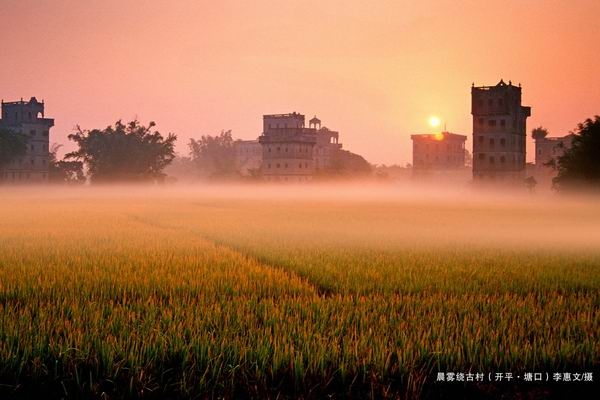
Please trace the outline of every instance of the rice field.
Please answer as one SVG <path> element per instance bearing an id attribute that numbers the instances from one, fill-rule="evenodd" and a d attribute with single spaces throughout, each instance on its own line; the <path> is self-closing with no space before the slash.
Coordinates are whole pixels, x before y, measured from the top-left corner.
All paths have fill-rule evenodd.
<path id="1" fill-rule="evenodd" d="M 256 187 L 173 190 L 168 188 L 0 189 L 0 398 L 46 397 L 51 398 L 449 398 L 453 396 L 542 398 L 568 391 L 584 396 L 598 389 L 596 382 L 498 383 L 437 382 L 439 372 L 506 373 L 594 373 L 594 380 L 600 379 L 600 219 L 596 199 L 416 193 L 377 188 L 274 188 Z"/>

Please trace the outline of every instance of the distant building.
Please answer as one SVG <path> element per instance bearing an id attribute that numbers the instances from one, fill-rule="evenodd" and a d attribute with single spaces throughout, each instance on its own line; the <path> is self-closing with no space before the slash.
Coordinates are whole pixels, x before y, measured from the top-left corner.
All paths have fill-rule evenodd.
<path id="1" fill-rule="evenodd" d="M 27 140 L 27 151 L 23 156 L 15 157 L 0 173 L 0 178 L 6 182 L 48 182 L 49 142 L 49 130 L 54 124 L 54 119 L 44 118 L 44 102 L 39 102 L 33 96 L 29 101 L 1 102 L 2 116 L 0 123 L 0 127 L 25 136 Z"/>
<path id="2" fill-rule="evenodd" d="M 426 134 L 410 135 L 413 142 L 413 170 L 417 171 L 424 170 L 450 170 L 464 168 L 465 164 L 465 148 L 466 136 L 447 132 L 442 132 L 435 134 Z"/>
<path id="3" fill-rule="evenodd" d="M 321 121 L 316 116 L 309 121 L 309 128 L 305 127 L 305 116 L 296 112 L 286 114 L 263 115 L 263 132 L 257 141 L 262 148 L 260 168 L 263 178 L 268 181 L 298 182 L 311 181 L 316 173 L 322 173 L 326 174 L 341 166 L 348 157 L 342 150 L 342 145 L 339 141 L 339 133 L 321 125 Z M 245 151 L 252 152 L 256 142 L 250 141 L 244 141 L 238 145 L 241 153 L 239 157 L 241 161 Z M 256 157 L 251 162 L 255 165 L 259 164 L 257 152 Z"/>
<path id="4" fill-rule="evenodd" d="M 317 143 L 317 129 L 305 127 L 305 115 L 294 112 L 289 114 L 263 115 L 263 134 L 258 138 L 262 148 L 263 160 L 261 169 L 263 178 L 268 181 L 299 182 L 312 180 L 315 169 L 315 162 L 313 158 L 314 148 Z"/>
<path id="5" fill-rule="evenodd" d="M 484 86 L 478 87 L 472 86 L 473 143 L 473 181 L 497 181 L 521 183 L 525 177 L 526 155 L 526 120 L 531 114 L 531 107 L 521 106 L 521 86 L 514 86 L 511 82 L 507 84 L 502 80 L 495 86 Z"/>
<path id="6" fill-rule="evenodd" d="M 565 150 L 570 149 L 572 145 L 574 134 L 570 134 L 560 137 L 547 137 L 547 132 L 535 132 L 535 129 L 533 135 L 535 142 L 535 172 L 536 178 L 543 180 L 550 180 L 556 175 L 556 171 L 551 164 L 553 160 L 555 161 L 564 154 Z"/>
<path id="7" fill-rule="evenodd" d="M 339 132 L 330 130 L 326 127 L 321 127 L 321 120 L 316 117 L 316 116 L 309 121 L 309 128 L 314 128 L 317 132 L 317 141 L 314 148 L 314 152 L 313 156 L 315 164 L 316 171 L 326 171 L 334 167 L 335 159 L 343 145 L 339 143 Z"/>
<path id="8" fill-rule="evenodd" d="M 254 172 L 258 172 L 261 168 L 263 156 L 262 153 L 262 146 L 258 140 L 236 140 L 233 144 L 234 148 L 236 169 L 244 176 L 250 175 Z"/>

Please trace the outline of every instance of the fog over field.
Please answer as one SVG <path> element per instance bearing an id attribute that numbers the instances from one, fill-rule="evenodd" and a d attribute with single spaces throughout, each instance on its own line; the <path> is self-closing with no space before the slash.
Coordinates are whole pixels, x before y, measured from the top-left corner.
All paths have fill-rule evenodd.
<path id="1" fill-rule="evenodd" d="M 319 219 L 311 222 L 312 233 L 339 231 L 340 240 L 380 244 L 382 239 L 387 244 L 417 244 L 435 247 L 447 244 L 458 245 L 490 245 L 506 248 L 518 247 L 536 249 L 589 250 L 600 249 L 600 215 L 597 211 L 598 197 L 591 195 L 563 195 L 553 192 L 531 193 L 507 189 L 421 185 L 391 185 L 367 182 L 342 184 L 286 185 L 252 184 L 236 185 L 178 185 L 164 186 L 120 185 L 92 187 L 1 187 L 4 210 L 14 208 L 18 214 L 24 202 L 35 200 L 50 213 L 54 202 L 65 203 L 94 212 L 96 205 L 110 202 L 113 212 L 122 212 L 133 207 L 148 207 L 154 203 L 166 213 L 180 214 L 201 212 L 208 218 L 224 218 L 231 223 L 239 222 L 239 229 L 250 229 L 255 219 L 271 215 L 269 220 L 281 228 L 289 225 L 306 223 L 312 216 Z M 68 209 L 55 209 L 54 213 L 68 213 Z M 183 205 L 192 207 L 183 210 Z"/>

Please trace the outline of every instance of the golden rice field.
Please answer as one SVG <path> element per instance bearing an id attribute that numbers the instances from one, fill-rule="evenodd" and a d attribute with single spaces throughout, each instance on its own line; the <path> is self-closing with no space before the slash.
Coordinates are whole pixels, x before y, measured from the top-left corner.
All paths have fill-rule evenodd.
<path id="1" fill-rule="evenodd" d="M 439 398 L 460 396 L 535 398 L 568 391 L 585 395 L 598 389 L 597 383 L 436 383 L 437 372 L 574 372 L 595 371 L 594 380 L 600 380 L 600 219 L 597 199 L 463 194 L 408 193 L 374 187 L 314 188 L 256 187 L 173 190 L 168 188 L 58 189 L 0 189 L 0 398 L 25 398 L 42 394 L 44 398 Z"/>

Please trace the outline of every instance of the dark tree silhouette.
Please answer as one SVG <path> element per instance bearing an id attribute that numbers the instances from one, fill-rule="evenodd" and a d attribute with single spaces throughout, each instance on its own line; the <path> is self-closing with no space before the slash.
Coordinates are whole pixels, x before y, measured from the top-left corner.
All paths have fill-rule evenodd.
<path id="1" fill-rule="evenodd" d="M 83 169 L 83 162 L 79 161 L 72 161 L 58 160 L 57 153 L 62 145 L 54 143 L 51 147 L 49 153 L 48 173 L 49 181 L 53 183 L 58 183 L 81 184 L 85 183 L 86 178 Z"/>
<path id="2" fill-rule="evenodd" d="M 318 177 L 331 178 L 356 178 L 368 176 L 372 173 L 372 167 L 362 156 L 345 150 L 340 150 L 335 153 L 329 168 L 321 170 L 317 172 Z"/>
<path id="3" fill-rule="evenodd" d="M 65 160 L 81 161 L 86 165 L 90 181 L 94 183 L 119 181 L 130 182 L 151 182 L 162 181 L 166 175 L 161 171 L 175 158 L 174 146 L 176 135 L 169 133 L 166 139 L 157 131 L 151 131 L 156 123 L 150 122 L 148 126 L 141 125 L 139 121 L 135 120 L 125 124 L 119 120 L 115 124 L 104 129 L 82 130 L 79 126 L 76 131 L 68 137 L 78 145 L 79 149 L 66 155 Z"/>
<path id="4" fill-rule="evenodd" d="M 236 178 L 239 177 L 235 164 L 235 157 L 234 142 L 232 136 L 231 130 L 223 131 L 218 135 L 213 136 L 207 135 L 203 135 L 200 140 L 190 139 L 189 147 L 191 160 L 196 166 L 206 177 L 216 179 Z"/>
<path id="5" fill-rule="evenodd" d="M 595 116 L 593 120 L 589 119 L 579 124 L 572 142 L 572 147 L 565 150 L 564 154 L 557 159 L 556 164 L 558 174 L 553 180 L 554 188 L 562 191 L 566 190 L 588 188 L 600 189 L 600 116 Z"/>
<path id="6" fill-rule="evenodd" d="M 27 143 L 27 139 L 24 135 L 16 133 L 10 130 L 0 128 L 0 169 L 16 157 L 20 157 L 26 153 Z"/>
<path id="7" fill-rule="evenodd" d="M 534 140 L 537 140 L 545 138 L 548 134 L 548 130 L 545 128 L 541 126 L 538 127 L 533 129 L 532 132 L 532 136 Z"/>

